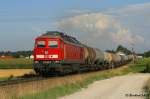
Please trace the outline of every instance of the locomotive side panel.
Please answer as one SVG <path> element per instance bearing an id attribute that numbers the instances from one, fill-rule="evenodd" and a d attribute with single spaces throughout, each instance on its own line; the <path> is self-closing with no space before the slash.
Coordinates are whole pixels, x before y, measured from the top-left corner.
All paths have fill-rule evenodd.
<path id="1" fill-rule="evenodd" d="M 83 51 L 81 47 L 73 45 L 68 43 L 64 43 L 64 63 L 83 63 Z"/>

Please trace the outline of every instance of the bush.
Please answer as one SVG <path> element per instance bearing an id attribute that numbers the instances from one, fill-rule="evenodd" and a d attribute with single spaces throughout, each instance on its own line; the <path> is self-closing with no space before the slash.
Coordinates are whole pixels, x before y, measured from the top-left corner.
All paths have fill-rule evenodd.
<path id="1" fill-rule="evenodd" d="M 147 66 L 146 67 L 144 71 L 146 73 L 150 73 L 150 63 L 149 63 L 145 65 Z"/>

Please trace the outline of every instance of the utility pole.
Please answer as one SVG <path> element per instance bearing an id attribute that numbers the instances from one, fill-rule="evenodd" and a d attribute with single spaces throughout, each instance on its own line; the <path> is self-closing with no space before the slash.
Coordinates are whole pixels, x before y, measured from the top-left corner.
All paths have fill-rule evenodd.
<path id="1" fill-rule="evenodd" d="M 132 49 L 133 62 L 134 65 L 135 62 L 135 54 L 134 47 L 134 43 L 131 43 Z"/>

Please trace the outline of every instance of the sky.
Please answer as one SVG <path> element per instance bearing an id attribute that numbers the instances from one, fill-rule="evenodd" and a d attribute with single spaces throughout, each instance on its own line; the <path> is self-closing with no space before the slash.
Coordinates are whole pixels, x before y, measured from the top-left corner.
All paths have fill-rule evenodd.
<path id="1" fill-rule="evenodd" d="M 133 46 L 136 52 L 142 52 L 150 50 L 150 2 L 149 0 L 85 0 L 28 0 L 0 0 L 0 51 L 5 51 L 32 50 L 34 46 L 34 39 L 38 36 L 47 31 L 56 31 L 54 30 L 65 32 L 69 35 L 71 35 L 75 37 L 83 43 L 93 47 L 98 48 L 104 50 L 110 49 L 114 49 L 120 44 L 130 49 L 131 49 Z"/>

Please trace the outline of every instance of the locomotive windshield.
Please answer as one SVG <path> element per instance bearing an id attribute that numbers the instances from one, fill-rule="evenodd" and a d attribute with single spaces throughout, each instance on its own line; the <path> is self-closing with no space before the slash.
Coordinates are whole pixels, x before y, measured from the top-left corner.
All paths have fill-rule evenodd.
<path id="1" fill-rule="evenodd" d="M 45 41 L 37 41 L 37 47 L 41 48 L 45 47 L 46 43 L 45 45 Z"/>
<path id="2" fill-rule="evenodd" d="M 58 46 L 58 41 L 49 41 L 48 44 L 49 47 L 53 48 L 57 48 Z"/>

